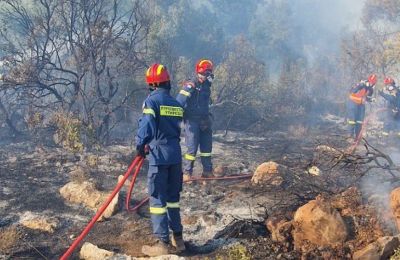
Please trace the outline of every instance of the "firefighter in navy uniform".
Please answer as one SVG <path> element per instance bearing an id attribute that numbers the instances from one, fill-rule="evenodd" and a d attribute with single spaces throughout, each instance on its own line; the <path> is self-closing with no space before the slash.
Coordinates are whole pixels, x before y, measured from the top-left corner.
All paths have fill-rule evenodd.
<path id="1" fill-rule="evenodd" d="M 349 95 L 348 107 L 348 115 L 347 113 L 348 120 L 348 124 L 350 128 L 350 134 L 352 138 L 357 139 L 360 134 L 364 120 L 365 114 L 365 103 L 366 101 L 370 102 L 373 101 L 372 95 L 373 93 L 373 89 L 377 81 L 377 77 L 374 73 L 368 77 L 368 80 L 363 80 L 359 83 L 351 88 Z"/>
<path id="2" fill-rule="evenodd" d="M 184 107 L 184 124 L 185 142 L 187 149 L 187 151 L 184 156 L 184 173 L 183 178 L 185 182 L 190 179 L 193 173 L 193 168 L 198 148 L 200 148 L 200 157 L 203 168 L 202 177 L 213 177 L 213 167 L 211 159 L 212 147 L 212 122 L 209 110 L 211 91 L 211 85 L 214 77 L 213 73 L 213 65 L 211 61 L 203 58 L 202 60 L 198 61 L 195 68 L 196 76 L 194 80 L 186 81 L 177 96 L 177 101 Z"/>
<path id="3" fill-rule="evenodd" d="M 384 123 L 384 130 L 382 133 L 383 136 L 389 136 L 389 131 L 394 132 L 400 138 L 400 91 L 392 77 L 385 77 L 384 82 L 387 93 L 382 92 L 384 91 L 378 91 L 379 95 L 383 97 L 388 103 L 388 116 Z"/>
<path id="4" fill-rule="evenodd" d="M 149 163 L 148 180 L 148 190 L 150 198 L 150 212 L 154 235 L 158 238 L 154 245 L 146 245 L 142 247 L 142 253 L 149 256 L 156 256 L 168 254 L 173 250 L 170 245 L 169 232 L 169 228 L 173 232 L 171 242 L 178 252 L 185 250 L 185 246 L 182 236 L 182 228 L 179 205 L 180 195 L 182 188 L 182 162 L 180 142 L 180 126 L 183 116 L 183 109 L 180 104 L 170 94 L 171 85 L 167 68 L 160 64 L 154 64 L 146 71 L 146 81 L 150 89 L 150 93 L 143 105 L 143 114 L 139 122 L 139 126 L 136 138 L 136 146 L 137 154 L 144 157 L 148 154 Z"/>

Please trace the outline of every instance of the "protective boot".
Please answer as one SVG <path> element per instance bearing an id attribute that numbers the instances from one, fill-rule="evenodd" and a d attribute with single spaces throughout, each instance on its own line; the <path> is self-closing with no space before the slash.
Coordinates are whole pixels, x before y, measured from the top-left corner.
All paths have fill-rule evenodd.
<path id="1" fill-rule="evenodd" d="M 176 248 L 177 253 L 184 251 L 186 249 L 183 238 L 182 233 L 183 232 L 178 232 L 180 233 L 173 233 L 171 240 L 171 244 Z"/>
<path id="2" fill-rule="evenodd" d="M 203 171 L 202 176 L 204 178 L 210 178 L 215 177 L 211 171 Z M 203 180 L 202 183 L 204 185 L 208 184 L 207 183 L 207 182 L 211 183 L 215 183 L 215 180 Z"/>
<path id="3" fill-rule="evenodd" d="M 170 252 L 169 244 L 160 240 L 157 240 L 155 244 L 151 246 L 150 245 L 146 245 L 142 246 L 142 253 L 146 255 L 151 257 L 164 255 L 168 255 Z"/>
<path id="4" fill-rule="evenodd" d="M 186 172 L 183 174 L 183 181 L 184 183 L 191 184 L 192 182 L 193 181 L 189 181 L 192 177 L 190 173 Z"/>

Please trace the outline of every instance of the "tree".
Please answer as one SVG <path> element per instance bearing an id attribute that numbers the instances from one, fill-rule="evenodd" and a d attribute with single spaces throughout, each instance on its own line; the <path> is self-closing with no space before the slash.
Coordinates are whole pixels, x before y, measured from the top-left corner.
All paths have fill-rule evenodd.
<path id="1" fill-rule="evenodd" d="M 7 80 L 2 89 L 12 88 L 29 94 L 30 98 L 29 102 L 34 106 L 60 108 L 68 113 L 72 113 L 81 120 L 84 126 L 95 129 L 96 139 L 107 144 L 110 137 L 110 131 L 116 122 L 114 115 L 121 107 L 125 106 L 135 92 L 139 91 L 133 81 L 138 71 L 142 72 L 145 66 L 146 40 L 151 21 L 145 12 L 146 6 L 145 2 L 141 0 L 132 1 L 122 0 L 78 0 L 74 1 L 54 0 L 35 0 L 34 8 L 28 9 L 22 0 L 5 0 L 1 12 L 1 18 L 5 26 L 0 31 L 3 41 L 2 50 L 8 54 L 13 59 L 8 68 Z"/>
<path id="2" fill-rule="evenodd" d="M 243 37 L 239 37 L 233 39 L 224 56 L 224 60 L 219 64 L 215 70 L 216 78 L 212 90 L 213 108 L 222 106 L 226 108 L 223 111 L 227 120 L 225 123 L 225 129 L 228 129 L 233 119 L 241 110 L 250 111 L 252 107 L 256 106 L 261 97 L 261 88 L 268 80 L 265 73 L 266 69 L 264 64 L 256 59 L 254 47 Z"/>

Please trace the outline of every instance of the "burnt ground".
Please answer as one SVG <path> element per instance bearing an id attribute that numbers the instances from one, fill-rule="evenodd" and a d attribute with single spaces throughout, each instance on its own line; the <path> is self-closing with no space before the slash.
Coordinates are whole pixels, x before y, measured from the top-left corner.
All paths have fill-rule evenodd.
<path id="1" fill-rule="evenodd" d="M 251 174 L 260 163 L 271 160 L 288 167 L 293 174 L 291 179 L 278 186 L 269 185 L 259 186 L 252 185 L 249 179 L 240 180 L 218 181 L 204 185 L 197 183 L 184 186 L 181 199 L 182 217 L 188 249 L 183 255 L 190 259 L 218 258 L 224 259 L 298 259 L 301 254 L 290 245 L 283 245 L 273 242 L 264 223 L 267 217 L 277 214 L 284 214 L 290 219 L 297 208 L 320 194 L 331 196 L 353 186 L 368 187 L 360 176 L 364 168 L 362 164 L 351 164 L 335 155 L 322 153 L 317 149 L 323 145 L 343 151 L 350 145 L 344 139 L 345 134 L 342 123 L 336 117 L 328 117 L 320 120 L 311 127 L 299 124 L 288 127 L 287 131 L 272 131 L 256 134 L 230 132 L 225 137 L 221 132 L 214 135 L 214 165 L 225 167 L 225 175 Z M 90 166 L 88 177 L 104 191 L 111 191 L 116 184 L 117 176 L 124 173 L 130 160 L 131 148 L 127 146 L 112 146 L 96 151 L 74 154 L 55 146 L 50 146 L 27 141 L 9 143 L 4 142 L 0 149 L 0 234 L 14 227 L 15 242 L 7 247 L 0 247 L 0 259 L 55 259 L 62 255 L 95 213 L 83 206 L 67 204 L 59 194 L 59 189 L 73 178 L 69 173 L 80 165 Z M 120 209 L 117 214 L 106 221 L 97 223 L 84 241 L 90 242 L 101 248 L 133 256 L 141 256 L 140 249 L 142 245 L 152 240 L 147 204 L 135 213 L 127 212 L 123 207 L 127 186 L 121 192 Z M 58 225 L 54 233 L 31 230 L 19 225 L 20 217 L 27 211 L 58 219 Z M 136 183 L 132 204 L 146 197 L 146 165 Z M 379 172 L 380 180 L 391 185 L 396 185 L 386 173 Z M 321 176 L 314 176 L 308 173 L 310 166 L 317 166 L 321 171 Z M 373 144 L 386 149 L 387 142 L 375 137 Z M 337 257 L 348 257 L 350 247 L 337 251 Z M 316 256 L 324 258 L 321 252 L 309 255 L 312 258 Z M 360 242 L 351 249 L 367 244 L 367 239 L 364 244 Z M 386 234 L 390 234 L 390 225 L 386 225 Z M 199 167 L 197 163 L 195 174 L 199 175 Z M 77 249 L 72 258 L 78 258 Z"/>

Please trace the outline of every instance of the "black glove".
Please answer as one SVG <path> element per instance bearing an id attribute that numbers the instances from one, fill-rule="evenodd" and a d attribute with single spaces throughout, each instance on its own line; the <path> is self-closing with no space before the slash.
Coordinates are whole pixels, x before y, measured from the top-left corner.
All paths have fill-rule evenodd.
<path id="1" fill-rule="evenodd" d="M 139 156 L 145 158 L 148 153 L 149 153 L 148 150 L 147 145 L 138 145 L 136 148 L 136 156 Z"/>

